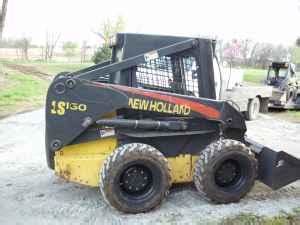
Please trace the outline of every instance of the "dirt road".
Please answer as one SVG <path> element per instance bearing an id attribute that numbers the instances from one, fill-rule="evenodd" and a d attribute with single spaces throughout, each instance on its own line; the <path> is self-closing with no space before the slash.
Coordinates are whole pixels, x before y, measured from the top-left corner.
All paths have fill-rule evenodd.
<path id="1" fill-rule="evenodd" d="M 178 224 L 204 224 L 221 221 L 222 219 L 243 213 L 252 213 L 258 215 L 272 216 L 284 212 L 290 212 L 295 208 L 300 208 L 300 185 L 299 181 L 281 190 L 273 191 L 258 183 L 248 196 L 238 203 L 226 205 L 215 205 L 207 202 L 199 197 L 193 187 L 178 188 L 171 191 L 170 195 L 160 208 L 147 214 L 131 215 L 124 215 L 106 206 L 103 201 L 97 189 L 89 188 L 66 182 L 58 178 L 46 166 L 44 150 L 44 114 L 42 110 L 13 116 L 0 121 L 0 224 L 125 224 Z M 265 115 L 262 119 L 249 123 L 249 136 L 276 147 L 295 149 L 299 146 L 300 134 L 300 125 L 282 121 L 278 121 Z"/>

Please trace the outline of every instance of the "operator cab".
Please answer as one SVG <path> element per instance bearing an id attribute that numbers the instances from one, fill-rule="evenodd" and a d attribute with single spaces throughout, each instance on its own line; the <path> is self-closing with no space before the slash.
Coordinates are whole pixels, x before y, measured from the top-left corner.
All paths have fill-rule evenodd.
<path id="1" fill-rule="evenodd" d="M 122 33 L 118 33 L 112 46 L 112 63 L 120 62 L 138 55 L 145 54 L 148 60 L 143 63 L 138 63 L 135 67 L 110 74 L 109 84 L 110 83 L 158 91 L 173 93 L 195 97 L 203 97 L 216 99 L 216 94 L 215 87 L 219 81 L 215 82 L 213 66 L 206 65 L 216 65 L 213 61 L 214 57 L 215 42 L 207 39 L 187 37 L 165 36 Z M 177 49 L 175 45 L 181 42 L 187 41 L 193 39 L 197 40 L 197 44 L 192 48 L 169 55 L 159 56 L 158 53 L 159 49 L 164 48 L 168 46 Z"/>
<path id="2" fill-rule="evenodd" d="M 295 67 L 293 64 L 286 62 L 272 62 L 270 66 L 269 66 L 266 83 L 271 86 L 279 87 L 282 83 L 284 80 L 295 77 Z"/>
<path id="3" fill-rule="evenodd" d="M 112 54 L 111 60 L 90 67 L 73 73 L 71 75 L 88 74 L 93 78 L 90 79 L 103 83 L 108 83 L 122 85 L 144 89 L 173 93 L 195 97 L 200 97 L 212 99 L 219 99 L 221 84 L 221 73 L 215 53 L 215 48 L 216 42 L 210 39 L 186 37 L 151 35 L 123 33 L 118 33 L 111 42 Z M 102 68 L 106 68 L 113 64 L 123 62 L 123 65 L 135 57 L 141 57 L 141 63 L 137 63 L 130 67 L 113 71 L 107 69 L 107 72 L 100 75 L 96 71 Z M 190 47 L 181 51 L 177 51 L 178 44 L 193 41 L 193 45 Z M 157 54 L 165 48 L 174 53 L 163 55 Z"/>

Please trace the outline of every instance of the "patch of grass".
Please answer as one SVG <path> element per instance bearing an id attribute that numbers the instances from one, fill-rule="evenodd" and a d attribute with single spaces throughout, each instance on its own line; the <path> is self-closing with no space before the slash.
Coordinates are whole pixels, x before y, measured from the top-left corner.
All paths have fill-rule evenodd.
<path id="1" fill-rule="evenodd" d="M 221 222 L 220 224 L 223 225 L 248 225 L 261 224 L 262 220 L 262 218 L 253 214 L 241 214 L 232 218 L 228 218 Z"/>
<path id="2" fill-rule="evenodd" d="M 246 69 L 244 72 L 244 81 L 257 84 L 261 84 L 264 79 L 265 79 L 267 74 L 267 70 L 259 69 Z"/>
<path id="3" fill-rule="evenodd" d="M 48 85 L 52 81 L 44 79 L 40 79 L 40 77 L 32 75 L 29 73 L 24 74 L 23 71 L 12 68 L 5 66 L 5 63 L 12 63 L 18 65 L 30 66 L 35 68 L 37 70 L 48 74 L 55 75 L 60 72 L 67 71 L 71 72 L 93 65 L 90 63 L 77 63 L 55 62 L 51 62 L 47 63 L 36 61 L 14 61 L 0 60 L 0 67 L 2 75 L 5 78 L 0 80 L 0 118 L 11 114 L 17 112 L 29 110 L 36 108 L 44 104 L 46 94 Z"/>
<path id="4" fill-rule="evenodd" d="M 0 66 L 3 71 L 5 75 L 5 82 L 4 86 L 0 90 L 0 117 L 2 117 L 18 111 L 32 109 L 39 106 L 43 105 L 46 92 L 48 85 L 48 81 L 46 81 L 30 75 L 26 75 L 14 70 L 9 69 L 5 68 L 0 62 Z"/>
<path id="5" fill-rule="evenodd" d="M 288 110 L 287 113 L 287 117 L 291 119 L 291 120 L 296 122 L 300 122 L 300 111 L 292 110 Z"/>
<path id="6" fill-rule="evenodd" d="M 296 208 L 292 213 L 284 213 L 284 212 L 277 216 L 273 217 L 267 217 L 259 216 L 252 214 L 241 214 L 232 218 L 228 218 L 224 220 L 219 224 L 224 225 L 295 225 L 300 224 L 300 208 Z"/>
<path id="7" fill-rule="evenodd" d="M 79 70 L 92 65 L 91 63 L 34 63 L 36 64 L 31 64 L 31 65 L 36 67 L 39 70 L 46 73 L 53 75 L 55 75 L 61 72 L 71 72 Z"/>
<path id="8" fill-rule="evenodd" d="M 17 103 L 18 102 L 26 100 L 26 101 L 33 102 L 37 102 L 35 101 L 41 97 L 46 90 L 47 86 L 47 82 L 28 75 L 24 75 L 19 73 L 10 73 L 8 77 L 8 82 L 11 84 L 10 87 L 1 89 L 0 92 L 0 106 L 9 105 L 13 105 Z M 37 99 L 36 96 L 40 96 Z"/>
<path id="9" fill-rule="evenodd" d="M 66 72 L 64 71 L 70 72 L 79 70 L 92 65 L 92 63 L 77 63 L 59 62 L 46 62 L 48 63 L 42 62 L 23 62 L 22 65 L 26 65 L 35 67 L 36 68 L 40 71 L 48 74 L 55 75 L 59 73 L 60 72 Z"/>
<path id="10" fill-rule="evenodd" d="M 293 122 L 300 123 L 300 111 L 296 110 L 285 110 L 271 109 L 269 113 L 270 114 L 281 119 L 287 120 Z"/>
<path id="11" fill-rule="evenodd" d="M 82 69 L 89 66 L 93 65 L 93 63 L 91 62 L 79 63 L 81 62 L 55 62 L 57 61 L 46 62 L 37 60 L 33 61 L 15 60 L 13 60 L 1 59 L 2 62 L 10 63 L 27 66 L 31 66 L 42 72 L 52 75 L 55 75 L 60 72 L 64 72 L 66 71 L 70 72 Z"/>

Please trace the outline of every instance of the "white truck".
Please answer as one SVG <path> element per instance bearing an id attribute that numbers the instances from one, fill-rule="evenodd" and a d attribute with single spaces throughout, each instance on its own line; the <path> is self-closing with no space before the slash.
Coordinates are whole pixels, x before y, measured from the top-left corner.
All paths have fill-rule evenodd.
<path id="1" fill-rule="evenodd" d="M 216 90 L 217 98 L 220 99 L 227 100 L 237 107 L 240 111 L 244 113 L 246 119 L 251 120 L 255 120 L 257 117 L 259 112 L 264 113 L 268 113 L 268 106 L 269 100 L 272 95 L 272 88 L 267 86 L 255 86 L 244 84 L 243 79 L 244 71 L 240 69 L 227 68 L 223 68 L 218 64 L 216 58 L 214 61 L 214 70 L 216 86 Z"/>

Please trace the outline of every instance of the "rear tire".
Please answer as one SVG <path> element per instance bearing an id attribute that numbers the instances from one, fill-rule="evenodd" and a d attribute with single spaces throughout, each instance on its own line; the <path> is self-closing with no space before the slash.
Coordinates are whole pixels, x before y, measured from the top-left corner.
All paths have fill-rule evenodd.
<path id="1" fill-rule="evenodd" d="M 169 170 L 168 162 L 161 152 L 149 145 L 137 143 L 131 143 L 118 147 L 106 160 L 100 174 L 100 190 L 106 202 L 111 206 L 123 212 L 130 213 L 137 213 L 146 212 L 160 205 L 167 194 L 171 183 L 170 168 Z"/>
<path id="2" fill-rule="evenodd" d="M 268 113 L 269 109 L 268 111 L 269 103 L 269 98 L 262 98 L 260 102 L 261 103 L 260 106 L 260 113 L 264 113 L 264 114 Z"/>
<path id="3" fill-rule="evenodd" d="M 256 98 L 249 100 L 248 106 L 247 110 L 245 114 L 246 115 L 246 119 L 251 121 L 252 120 L 256 120 L 258 117 L 258 115 L 260 111 L 260 99 L 258 97 L 254 97 Z"/>
<path id="4" fill-rule="evenodd" d="M 227 139 L 214 142 L 209 145 L 201 152 L 198 160 L 195 165 L 194 178 L 194 183 L 201 196 L 216 203 L 224 203 L 237 202 L 249 192 L 253 186 L 257 175 L 257 162 L 251 150 L 242 143 L 238 141 Z"/>

